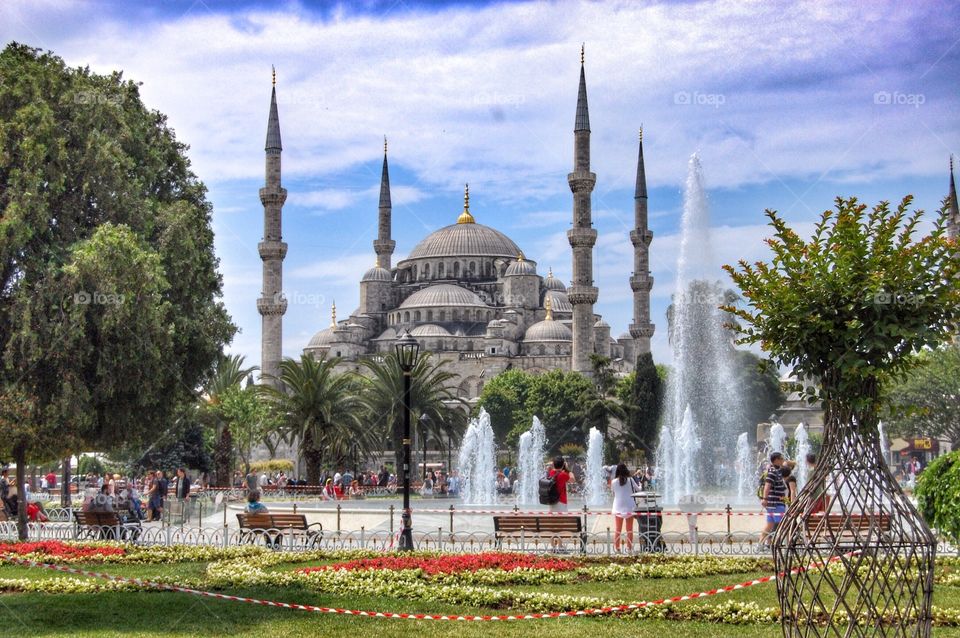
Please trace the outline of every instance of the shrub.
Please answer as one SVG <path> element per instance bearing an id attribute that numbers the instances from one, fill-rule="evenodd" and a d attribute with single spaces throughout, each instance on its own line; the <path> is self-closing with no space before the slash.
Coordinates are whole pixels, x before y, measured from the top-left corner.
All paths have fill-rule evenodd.
<path id="1" fill-rule="evenodd" d="M 268 460 L 254 462 L 250 464 L 250 468 L 251 472 L 259 473 L 262 472 L 277 472 L 281 471 L 288 472 L 292 471 L 294 467 L 294 463 L 290 460 L 284 459 L 272 459 Z"/>
<path id="2" fill-rule="evenodd" d="M 960 450 L 939 457 L 928 465 L 918 478 L 915 493 L 920 511 L 929 524 L 954 542 L 960 541 Z"/>

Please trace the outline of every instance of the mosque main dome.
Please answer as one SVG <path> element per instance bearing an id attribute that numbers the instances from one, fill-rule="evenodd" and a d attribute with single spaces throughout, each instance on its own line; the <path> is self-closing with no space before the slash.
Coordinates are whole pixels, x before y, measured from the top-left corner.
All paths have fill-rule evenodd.
<path id="1" fill-rule="evenodd" d="M 418 243 L 408 256 L 406 260 L 443 257 L 463 257 L 467 256 L 488 257 L 501 257 L 513 260 L 521 253 L 520 249 L 511 239 L 501 232 L 486 225 L 475 223 L 455 223 L 435 231 Z"/>

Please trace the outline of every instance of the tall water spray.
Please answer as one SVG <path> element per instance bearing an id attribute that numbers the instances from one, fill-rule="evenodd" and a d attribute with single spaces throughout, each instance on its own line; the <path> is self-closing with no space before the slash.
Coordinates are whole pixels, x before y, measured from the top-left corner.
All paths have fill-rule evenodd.
<path id="1" fill-rule="evenodd" d="M 530 430 L 521 434 L 519 438 L 518 463 L 519 478 L 514 486 L 517 504 L 522 505 L 536 505 L 539 501 L 538 489 L 540 476 L 544 473 L 543 457 L 546 443 L 545 430 L 538 417 L 534 416 Z"/>
<path id="2" fill-rule="evenodd" d="M 595 428 L 589 430 L 586 470 L 585 501 L 588 506 L 594 507 L 606 504 L 608 497 L 606 477 L 603 465 L 603 456 L 604 438 L 601 432 Z"/>
<path id="3" fill-rule="evenodd" d="M 785 453 L 787 436 L 783 426 L 779 423 L 774 422 L 770 429 L 768 445 L 768 453 L 778 452 Z"/>
<path id="4" fill-rule="evenodd" d="M 496 503 L 496 464 L 493 432 L 489 415 L 485 410 L 481 409 L 479 417 L 470 421 L 462 442 L 458 458 L 459 462 L 459 471 L 462 481 L 461 498 L 467 504 L 487 505 Z"/>
<path id="5" fill-rule="evenodd" d="M 878 425 L 879 441 L 884 461 L 889 464 L 889 457 L 890 443 L 886 436 L 885 429 L 882 421 L 878 421 Z"/>
<path id="6" fill-rule="evenodd" d="M 737 477 L 737 496 L 741 501 L 754 492 L 755 474 L 755 459 L 749 442 L 748 433 L 744 432 L 738 436 L 736 448 L 737 450 L 736 465 Z"/>
<path id="7" fill-rule="evenodd" d="M 743 425 L 743 410 L 734 368 L 735 353 L 731 332 L 724 326 L 729 319 L 718 307 L 726 301 L 720 279 L 723 273 L 713 259 L 708 206 L 699 157 L 695 155 L 690 158 L 684 196 L 681 237 L 675 290 L 669 317 L 669 336 L 673 357 L 657 456 L 658 476 L 665 502 L 676 503 L 680 497 L 706 489 L 736 491 L 734 473 L 721 471 L 721 459 L 734 457 L 735 451 L 731 447 Z"/>
<path id="8" fill-rule="evenodd" d="M 808 478 L 808 466 L 806 458 L 810 451 L 809 435 L 807 433 L 805 424 L 801 421 L 796 428 L 794 433 L 794 437 L 796 448 L 796 470 L 797 486 L 798 490 L 803 488 Z"/>

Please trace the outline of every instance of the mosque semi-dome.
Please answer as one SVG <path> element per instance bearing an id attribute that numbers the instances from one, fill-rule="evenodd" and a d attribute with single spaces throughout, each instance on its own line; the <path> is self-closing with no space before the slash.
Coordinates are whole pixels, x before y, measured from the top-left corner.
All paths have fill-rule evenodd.
<path id="1" fill-rule="evenodd" d="M 536 323 L 530 326 L 527 330 L 524 336 L 524 342 L 537 342 L 572 341 L 572 333 L 570 329 L 562 323 L 551 319 L 547 319 Z"/>
<path id="2" fill-rule="evenodd" d="M 566 293 L 566 286 L 557 278 L 553 276 L 552 267 L 548 272 L 547 276 L 544 280 L 544 286 L 547 290 L 551 290 Z"/>
<path id="3" fill-rule="evenodd" d="M 406 309 L 430 307 L 449 307 L 454 306 L 487 307 L 482 299 L 475 293 L 462 287 L 451 284 L 437 284 L 423 289 L 411 295 L 400 305 L 400 309 Z"/>
<path id="4" fill-rule="evenodd" d="M 328 327 L 317 332 L 311 339 L 306 348 L 310 349 L 328 347 L 334 340 L 334 331 L 333 327 Z"/>
<path id="5" fill-rule="evenodd" d="M 414 327 L 410 332 L 411 336 L 420 338 L 427 337 L 448 337 L 452 336 L 450 332 L 444 328 L 435 324 L 424 324 Z"/>
<path id="6" fill-rule="evenodd" d="M 526 275 L 537 275 L 535 263 L 525 259 L 520 255 L 515 261 L 511 262 L 504 273 L 505 276 Z"/>
<path id="7" fill-rule="evenodd" d="M 373 281 L 382 282 L 391 282 L 393 278 L 391 272 L 388 270 L 379 266 L 375 266 L 365 272 L 361 280 L 363 282 Z"/>
<path id="8" fill-rule="evenodd" d="M 548 290 L 545 294 L 545 304 L 547 299 L 550 301 L 553 311 L 560 313 L 573 313 L 573 308 L 565 292 L 556 290 Z"/>

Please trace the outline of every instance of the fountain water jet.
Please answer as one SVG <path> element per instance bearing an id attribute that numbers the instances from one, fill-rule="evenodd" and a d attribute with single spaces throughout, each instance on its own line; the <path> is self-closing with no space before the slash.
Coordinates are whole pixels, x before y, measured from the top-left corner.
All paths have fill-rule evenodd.
<path id="1" fill-rule="evenodd" d="M 768 448 L 768 453 L 778 452 L 785 453 L 785 445 L 787 437 L 786 433 L 782 425 L 775 422 L 770 428 Z"/>
<path id="2" fill-rule="evenodd" d="M 470 421 L 462 442 L 458 457 L 460 478 L 462 482 L 461 495 L 463 502 L 468 504 L 487 505 L 496 503 L 496 462 L 493 435 L 489 414 L 481 407 L 479 417 Z"/>
<path id="3" fill-rule="evenodd" d="M 752 494 L 755 481 L 755 460 L 753 456 L 747 432 L 743 432 L 738 436 L 737 443 L 736 472 L 737 470 L 737 495 L 739 500 L 744 500 L 748 495 Z"/>
<path id="4" fill-rule="evenodd" d="M 794 432 L 794 438 L 796 446 L 796 461 L 797 465 L 796 470 L 797 486 L 798 490 L 803 488 L 807 481 L 808 477 L 808 467 L 806 458 L 810 450 L 809 436 L 806 430 L 805 423 L 800 422 Z"/>
<path id="5" fill-rule="evenodd" d="M 604 438 L 601 432 L 595 428 L 589 430 L 586 470 L 585 499 L 587 505 L 592 507 L 605 505 L 608 499 L 608 494 L 605 471 L 603 465 L 603 456 Z"/>
<path id="6" fill-rule="evenodd" d="M 514 490 L 516 494 L 516 501 L 518 505 L 535 505 L 539 503 L 538 482 L 540 477 L 544 472 L 543 458 L 546 443 L 545 430 L 538 417 L 533 416 L 531 429 L 519 436 L 518 464 L 519 478 L 514 485 Z"/>
<path id="7" fill-rule="evenodd" d="M 699 158 L 695 155 L 690 158 L 684 196 L 682 225 L 675 291 L 671 308 L 669 337 L 673 356 L 672 369 L 667 385 L 667 394 L 657 453 L 657 477 L 666 503 L 677 503 L 680 498 L 710 489 L 721 488 L 732 494 L 738 489 L 734 484 L 735 473 L 722 471 L 718 458 L 731 458 L 736 453 L 730 447 L 743 427 L 743 407 L 734 370 L 735 352 L 731 333 L 725 326 L 730 318 L 718 308 L 727 301 L 719 284 L 720 270 L 713 260 L 706 192 Z M 701 447 L 707 455 L 699 456 Z"/>

